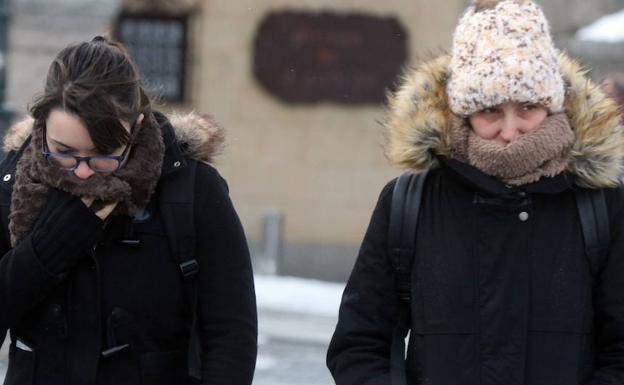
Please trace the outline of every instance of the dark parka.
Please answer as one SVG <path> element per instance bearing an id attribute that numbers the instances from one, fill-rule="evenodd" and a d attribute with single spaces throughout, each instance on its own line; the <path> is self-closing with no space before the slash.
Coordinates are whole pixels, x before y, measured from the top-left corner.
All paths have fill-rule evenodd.
<path id="1" fill-rule="evenodd" d="M 414 171 L 433 165 L 424 189 L 416 239 L 416 254 L 412 278 L 411 331 L 407 353 L 408 383 L 423 385 L 614 385 L 624 383 L 624 191 L 618 184 L 624 152 L 624 131 L 618 121 L 617 110 L 568 57 L 561 56 L 561 69 L 567 84 L 566 112 L 576 135 L 572 158 L 565 174 L 516 188 L 510 187 L 472 167 L 448 158 L 450 141 L 446 126 L 448 111 L 443 83 L 448 73 L 448 57 L 441 57 L 412 71 L 391 101 L 387 123 L 390 159 Z M 383 189 L 343 296 L 338 324 L 327 355 L 328 365 L 338 385 L 390 385 L 390 352 L 393 329 L 397 323 L 399 305 L 394 290 L 394 274 L 387 256 L 387 233 L 393 181 Z M 612 242 L 602 261 L 589 261 L 584 252 L 583 238 L 575 203 L 574 188 L 605 188 Z"/>
<path id="2" fill-rule="evenodd" d="M 168 240 L 158 207 L 160 193 L 158 188 L 148 207 L 149 218 L 110 217 L 105 225 L 77 199 L 60 198 L 72 218 L 62 218 L 56 223 L 47 223 L 49 231 L 56 232 L 55 226 L 64 226 L 57 241 L 83 248 L 72 259 L 60 253 L 35 253 L 32 236 L 28 236 L 13 249 L 9 247 L 7 223 L 16 162 L 15 152 L 11 152 L 0 167 L 0 203 L 2 226 L 0 234 L 0 334 L 3 338 L 8 328 L 11 336 L 9 367 L 5 385 L 66 385 L 70 384 L 165 385 L 189 383 L 187 372 L 187 350 L 192 320 L 191 308 L 176 261 L 171 255 Z M 196 161 L 194 217 L 197 240 L 195 247 L 200 266 L 198 277 L 198 322 L 202 347 L 202 384 L 226 384 L 251 385 L 256 355 L 257 324 L 252 269 L 243 230 L 229 198 L 227 185 L 215 169 L 202 161 L 210 159 L 222 135 L 208 120 L 192 115 L 172 118 L 175 128 L 160 114 L 166 149 L 160 184 L 191 163 Z M 17 128 L 5 142 L 11 147 L 20 144 L 24 136 Z M 128 347 L 104 357 L 101 352 L 127 344 Z M 142 241 L 139 247 L 119 242 L 128 238 Z M 21 342 L 32 348 L 32 352 L 23 349 Z"/>

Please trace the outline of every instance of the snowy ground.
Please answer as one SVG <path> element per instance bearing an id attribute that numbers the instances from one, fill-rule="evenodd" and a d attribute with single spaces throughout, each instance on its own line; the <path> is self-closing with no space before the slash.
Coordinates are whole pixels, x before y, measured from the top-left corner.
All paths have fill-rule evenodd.
<path id="1" fill-rule="evenodd" d="M 577 34 L 577 38 L 582 41 L 586 41 L 608 43 L 619 43 L 624 42 L 624 9 L 616 13 L 604 16 L 590 25 L 579 30 Z"/>
<path id="2" fill-rule="evenodd" d="M 339 307 L 344 284 L 340 284 L 314 280 L 289 277 L 263 276 L 256 276 L 255 281 L 258 307 L 266 309 L 270 309 L 304 314 L 328 316 L 332 317 L 336 315 Z"/>
<path id="3" fill-rule="evenodd" d="M 254 385 L 325 385 L 333 383 L 330 375 L 325 366 L 325 353 L 336 323 L 339 304 L 344 284 L 330 283 L 289 277 L 257 276 L 255 279 L 259 318 L 259 345 L 257 365 Z M 0 382 L 4 379 L 6 367 L 6 342 L 0 354 Z"/>

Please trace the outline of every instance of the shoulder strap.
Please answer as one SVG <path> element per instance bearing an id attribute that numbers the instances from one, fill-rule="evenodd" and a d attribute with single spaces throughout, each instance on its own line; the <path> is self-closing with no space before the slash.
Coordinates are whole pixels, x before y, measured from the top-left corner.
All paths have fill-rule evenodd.
<path id="1" fill-rule="evenodd" d="M 411 296 L 411 273 L 413 261 L 418 217 L 424 184 L 428 170 L 416 174 L 408 172 L 401 175 L 397 180 L 393 192 L 390 215 L 388 241 L 389 253 L 396 278 L 396 291 L 400 301 L 409 304 Z"/>
<path id="2" fill-rule="evenodd" d="M 194 206 L 194 191 L 196 162 L 188 162 L 186 167 L 163 178 L 160 187 L 160 207 L 172 254 L 185 281 L 197 274 L 199 266 L 195 258 L 195 237 Z"/>
<path id="3" fill-rule="evenodd" d="M 393 191 L 390 213 L 388 240 L 388 251 L 395 277 L 395 290 L 400 303 L 399 314 L 399 319 L 393 333 L 390 362 L 391 366 L 391 385 L 406 385 L 405 350 L 405 339 L 410 327 L 411 278 L 412 268 L 414 261 L 417 224 L 424 185 L 428 170 L 416 174 L 408 172 L 404 173 L 398 178 Z"/>
<path id="4" fill-rule="evenodd" d="M 197 314 L 198 300 L 196 278 L 199 271 L 199 265 L 195 253 L 195 242 L 196 238 L 194 210 L 195 176 L 197 163 L 190 160 L 184 168 L 163 178 L 160 187 L 160 208 L 172 255 L 182 277 L 185 291 L 192 311 L 191 335 L 188 355 L 189 375 L 197 379 L 201 379 L 200 344 L 197 326 Z"/>
<path id="5" fill-rule="evenodd" d="M 609 222 L 606 203 L 603 189 L 575 189 L 577 207 L 583 234 L 585 249 L 585 253 L 589 261 L 590 268 L 594 276 L 600 272 L 610 244 L 610 233 Z"/>

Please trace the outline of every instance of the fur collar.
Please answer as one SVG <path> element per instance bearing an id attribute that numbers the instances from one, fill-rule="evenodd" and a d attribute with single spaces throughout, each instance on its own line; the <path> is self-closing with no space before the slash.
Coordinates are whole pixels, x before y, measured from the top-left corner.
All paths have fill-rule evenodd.
<path id="1" fill-rule="evenodd" d="M 450 57 L 446 55 L 424 63 L 417 67 L 407 71 L 400 87 L 389 99 L 389 104 L 384 124 L 387 141 L 386 146 L 386 156 L 396 165 L 402 168 L 419 171 L 437 163 L 437 156 L 449 157 L 451 150 L 451 136 L 449 125 L 450 112 L 445 88 L 449 73 Z M 565 111 L 575 135 L 571 159 L 567 165 L 567 171 L 575 177 L 575 183 L 581 187 L 598 188 L 613 187 L 619 184 L 619 178 L 624 170 L 624 128 L 621 124 L 618 106 L 602 92 L 598 85 L 591 81 L 579 64 L 564 54 L 560 54 L 560 69 L 566 84 L 566 94 Z"/>
<path id="2" fill-rule="evenodd" d="M 216 124 L 212 117 L 205 115 L 201 115 L 194 113 L 182 114 L 177 113 L 166 116 L 174 129 L 176 139 L 182 149 L 185 156 L 208 163 L 213 163 L 216 157 L 221 154 L 224 146 L 225 136 L 224 130 Z M 3 150 L 6 152 L 17 151 L 31 134 L 33 125 L 33 119 L 28 117 L 13 125 L 8 129 L 3 142 Z"/>

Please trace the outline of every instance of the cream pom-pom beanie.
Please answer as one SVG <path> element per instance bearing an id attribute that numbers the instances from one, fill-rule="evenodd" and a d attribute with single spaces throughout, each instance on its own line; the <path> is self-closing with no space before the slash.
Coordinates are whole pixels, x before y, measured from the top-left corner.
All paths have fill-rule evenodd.
<path id="1" fill-rule="evenodd" d="M 466 116 L 488 107 L 496 106 L 509 101 L 539 103 L 554 113 L 562 111 L 564 102 L 564 84 L 559 69 L 558 50 L 554 47 L 548 23 L 540 7 L 530 0 L 475 0 L 462 17 L 454 33 L 450 73 L 447 90 L 451 111 L 458 115 Z"/>

